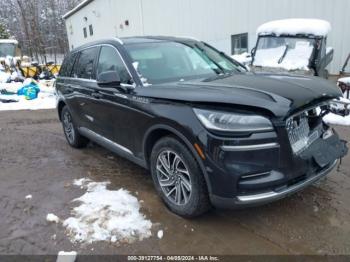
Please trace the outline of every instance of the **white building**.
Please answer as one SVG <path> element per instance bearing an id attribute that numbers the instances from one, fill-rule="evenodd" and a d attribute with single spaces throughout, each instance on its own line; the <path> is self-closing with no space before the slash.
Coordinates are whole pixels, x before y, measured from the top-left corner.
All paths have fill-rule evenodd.
<path id="1" fill-rule="evenodd" d="M 91 0 L 86 0 L 63 16 L 66 24 L 70 47 L 73 48 L 94 40 L 111 37 L 119 37 L 143 35 L 157 35 L 190 36 L 207 42 L 219 49 L 229 54 L 233 54 L 239 50 L 251 50 L 256 44 L 256 30 L 259 25 L 270 20 L 289 18 L 317 18 L 329 21 L 332 25 L 332 31 L 328 38 L 328 45 L 335 49 L 334 59 L 329 69 L 331 74 L 337 74 L 350 51 L 350 0 L 344 0 L 217 0 Z"/>

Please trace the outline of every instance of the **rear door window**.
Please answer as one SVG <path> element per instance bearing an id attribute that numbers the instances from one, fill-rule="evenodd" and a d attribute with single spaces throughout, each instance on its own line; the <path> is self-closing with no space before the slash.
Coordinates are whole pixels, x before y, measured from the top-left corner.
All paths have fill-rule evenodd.
<path id="1" fill-rule="evenodd" d="M 91 79 L 96 79 L 96 75 L 94 66 L 97 56 L 98 51 L 98 47 L 92 47 L 94 48 L 89 48 L 80 52 L 79 58 L 74 65 L 74 70 L 73 68 L 72 76 L 76 78 Z"/>
<path id="2" fill-rule="evenodd" d="M 99 60 L 97 68 L 97 75 L 98 75 L 104 72 L 112 71 L 116 71 L 118 74 L 122 83 L 130 84 L 131 82 L 131 77 L 122 59 L 118 53 L 115 48 L 108 46 L 103 46 L 101 49 Z"/>

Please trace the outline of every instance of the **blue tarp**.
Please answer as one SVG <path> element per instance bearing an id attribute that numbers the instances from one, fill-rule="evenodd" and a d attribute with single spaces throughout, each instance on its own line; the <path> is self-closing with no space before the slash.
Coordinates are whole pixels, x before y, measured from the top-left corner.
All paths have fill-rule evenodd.
<path id="1" fill-rule="evenodd" d="M 38 85 L 33 81 L 28 84 L 24 86 L 17 91 L 17 95 L 21 95 L 25 96 L 25 99 L 30 100 L 36 99 L 37 98 L 40 91 L 40 89 Z"/>

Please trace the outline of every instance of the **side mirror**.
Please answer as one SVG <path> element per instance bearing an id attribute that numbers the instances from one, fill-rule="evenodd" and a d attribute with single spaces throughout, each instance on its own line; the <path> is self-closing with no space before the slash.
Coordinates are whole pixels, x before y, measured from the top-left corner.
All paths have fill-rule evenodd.
<path id="1" fill-rule="evenodd" d="M 106 71 L 108 72 L 104 72 L 98 75 L 97 84 L 102 87 L 116 87 L 120 86 L 121 82 L 121 80 L 117 72 L 115 71 Z"/>

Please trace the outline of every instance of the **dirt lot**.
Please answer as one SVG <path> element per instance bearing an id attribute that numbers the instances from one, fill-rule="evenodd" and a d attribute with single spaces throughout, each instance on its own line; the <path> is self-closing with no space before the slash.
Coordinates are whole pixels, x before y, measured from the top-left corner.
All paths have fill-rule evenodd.
<path id="1" fill-rule="evenodd" d="M 31 112 L 27 111 L 7 112 L 0 112 L 0 254 L 56 254 L 61 250 L 75 250 L 82 254 L 227 254 L 350 254 L 350 155 L 344 160 L 339 172 L 335 171 L 326 179 L 294 196 L 266 206 L 238 211 L 223 211 L 215 210 L 195 220 L 186 220 L 170 213 L 161 202 L 153 190 L 151 178 L 145 170 L 95 145 L 91 145 L 83 150 L 74 150 L 67 145 L 54 110 Z M 74 178 L 89 177 L 97 181 L 111 180 L 111 189 L 126 188 L 140 200 L 144 200 L 142 211 L 154 224 L 153 237 L 131 244 L 119 244 L 101 243 L 83 246 L 73 245 L 65 234 L 63 225 L 47 223 L 46 218 L 47 213 L 54 213 L 61 218 L 69 217 L 72 199 L 82 195 L 83 191 L 70 185 Z M 350 133 L 348 128 L 336 128 L 341 136 L 349 141 Z M 156 238 L 157 229 L 164 229 L 164 237 L 160 239 Z M 27 194 L 33 194 L 33 200 L 24 199 Z"/>

